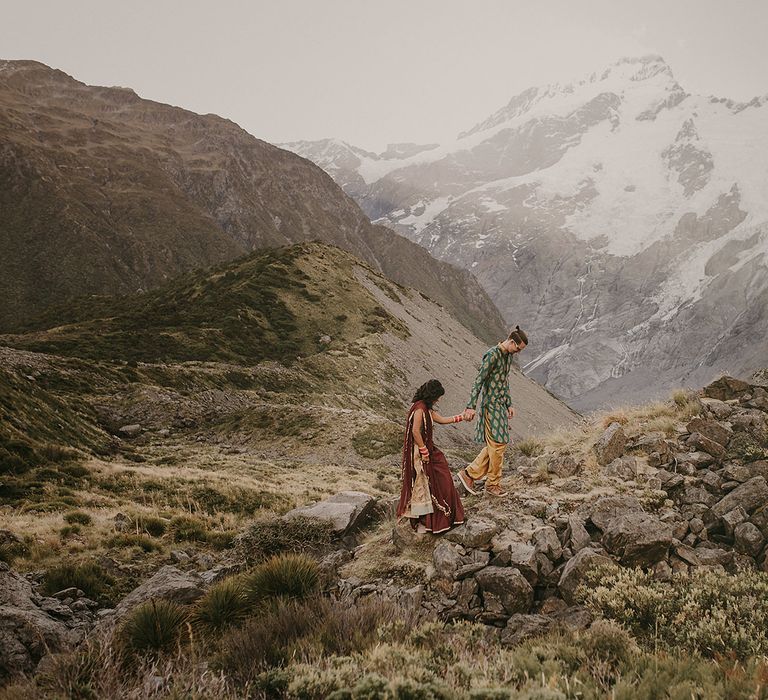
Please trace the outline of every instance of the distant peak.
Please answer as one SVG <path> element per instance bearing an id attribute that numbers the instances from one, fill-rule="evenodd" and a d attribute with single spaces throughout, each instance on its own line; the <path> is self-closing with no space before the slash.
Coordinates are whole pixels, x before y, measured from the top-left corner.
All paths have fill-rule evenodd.
<path id="1" fill-rule="evenodd" d="M 648 54 L 642 56 L 624 57 L 609 65 L 601 76 L 601 80 L 617 76 L 634 81 L 646 80 L 659 75 L 665 75 L 674 81 L 674 75 L 671 69 L 662 56 L 655 54 Z"/>

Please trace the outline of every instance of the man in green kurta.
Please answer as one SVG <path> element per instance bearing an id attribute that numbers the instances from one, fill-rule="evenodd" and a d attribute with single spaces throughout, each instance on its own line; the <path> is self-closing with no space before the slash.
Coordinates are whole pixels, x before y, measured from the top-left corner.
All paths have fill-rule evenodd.
<path id="1" fill-rule="evenodd" d="M 459 477 L 468 493 L 476 494 L 475 481 L 487 477 L 485 492 L 497 496 L 507 496 L 500 483 L 504 453 L 509 442 L 509 421 L 514 415 L 508 380 L 513 356 L 527 346 L 528 337 L 517 325 L 505 341 L 500 342 L 485 353 L 466 408 L 467 417 L 471 419 L 475 417 L 475 407 L 481 390 L 483 395 L 480 407 L 480 414 L 475 437 L 475 441 L 486 445 L 473 462 L 459 472 Z"/>

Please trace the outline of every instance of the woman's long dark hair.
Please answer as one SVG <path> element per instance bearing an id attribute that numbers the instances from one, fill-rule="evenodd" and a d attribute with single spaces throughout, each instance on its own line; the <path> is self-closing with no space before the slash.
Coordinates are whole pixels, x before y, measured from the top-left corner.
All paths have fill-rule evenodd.
<path id="1" fill-rule="evenodd" d="M 413 403 L 419 401 L 423 401 L 430 410 L 435 401 L 445 394 L 445 390 L 439 380 L 435 379 L 431 379 L 419 387 L 416 391 L 412 399 Z"/>

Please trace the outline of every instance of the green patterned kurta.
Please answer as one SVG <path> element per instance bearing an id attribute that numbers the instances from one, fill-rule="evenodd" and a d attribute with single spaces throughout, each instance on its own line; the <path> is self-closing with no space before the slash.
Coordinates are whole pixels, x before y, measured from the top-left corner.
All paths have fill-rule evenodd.
<path id="1" fill-rule="evenodd" d="M 512 405 L 508 381 L 513 355 L 505 351 L 499 344 L 489 349 L 484 355 L 479 372 L 473 386 L 467 408 L 475 408 L 481 389 L 483 394 L 477 422 L 475 441 L 481 443 L 485 443 L 485 432 L 486 414 L 490 424 L 490 436 L 495 442 L 509 443 L 509 426 L 507 409 Z"/>

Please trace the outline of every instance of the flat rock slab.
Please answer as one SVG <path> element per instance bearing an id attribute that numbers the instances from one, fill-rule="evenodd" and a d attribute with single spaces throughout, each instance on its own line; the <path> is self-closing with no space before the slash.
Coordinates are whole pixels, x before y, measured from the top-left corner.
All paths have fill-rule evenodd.
<path id="1" fill-rule="evenodd" d="M 335 534 L 339 535 L 348 534 L 364 524 L 373 511 L 376 502 L 375 498 L 363 492 L 345 491 L 317 503 L 293 509 L 284 515 L 282 519 L 289 520 L 301 516 L 331 523 Z"/>

